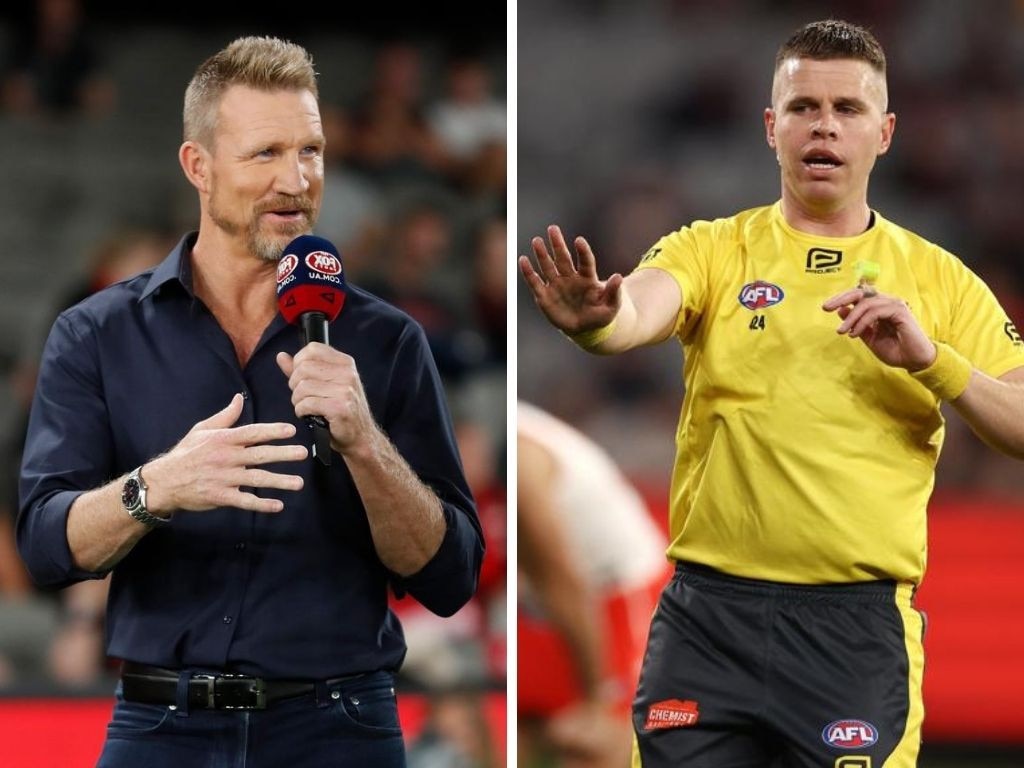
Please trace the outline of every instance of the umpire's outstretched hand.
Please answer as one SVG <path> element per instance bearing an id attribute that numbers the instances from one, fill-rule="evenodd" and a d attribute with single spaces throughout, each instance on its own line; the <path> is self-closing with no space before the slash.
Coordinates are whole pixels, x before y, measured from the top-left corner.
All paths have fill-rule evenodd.
<path id="1" fill-rule="evenodd" d="M 624 278 L 618 272 L 602 282 L 598 277 L 595 257 L 589 245 L 583 237 L 577 237 L 574 242 L 578 258 L 578 267 L 574 261 L 559 226 L 551 225 L 547 230 L 551 252 L 542 237 L 536 237 L 530 242 L 540 271 L 535 270 L 528 255 L 519 256 L 520 269 L 538 307 L 552 324 L 566 334 L 573 334 L 606 326 L 614 319 L 619 310 L 622 300 L 620 289 Z"/>

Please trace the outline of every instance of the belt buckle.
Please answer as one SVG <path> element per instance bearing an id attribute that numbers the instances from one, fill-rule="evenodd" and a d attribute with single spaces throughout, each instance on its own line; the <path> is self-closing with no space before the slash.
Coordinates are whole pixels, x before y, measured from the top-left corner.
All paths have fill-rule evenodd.
<path id="1" fill-rule="evenodd" d="M 193 674 L 191 679 L 202 682 L 206 684 L 206 709 L 215 709 L 215 684 L 216 680 L 215 676 L 206 674 Z"/>
<path id="2" fill-rule="evenodd" d="M 211 686 L 212 692 L 212 701 L 216 709 L 231 710 L 261 710 L 266 708 L 266 688 L 264 679 L 241 674 L 223 673 L 215 677 Z M 223 704 L 218 701 L 217 683 L 222 681 L 231 681 L 237 683 L 249 682 L 249 686 L 246 693 L 254 695 L 252 701 L 239 704 Z"/>

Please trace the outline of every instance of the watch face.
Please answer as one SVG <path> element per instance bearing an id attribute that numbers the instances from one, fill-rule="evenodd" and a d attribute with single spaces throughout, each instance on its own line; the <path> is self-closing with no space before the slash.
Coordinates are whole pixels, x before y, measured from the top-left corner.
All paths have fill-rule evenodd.
<path id="1" fill-rule="evenodd" d="M 138 482 L 135 478 L 129 478 L 125 483 L 122 493 L 122 502 L 127 509 L 133 509 L 139 504 L 140 498 L 140 486 Z"/>

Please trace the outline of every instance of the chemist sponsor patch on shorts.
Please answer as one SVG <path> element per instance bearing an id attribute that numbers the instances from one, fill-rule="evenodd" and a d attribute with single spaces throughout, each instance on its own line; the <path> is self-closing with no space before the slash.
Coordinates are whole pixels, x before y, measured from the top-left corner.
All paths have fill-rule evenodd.
<path id="1" fill-rule="evenodd" d="M 670 699 L 655 703 L 649 706 L 645 727 L 645 731 L 670 728 L 689 727 L 695 725 L 699 718 L 698 702 L 691 700 Z"/>
<path id="2" fill-rule="evenodd" d="M 858 749 L 868 747 L 878 742 L 878 731 L 871 723 L 856 719 L 836 720 L 827 725 L 822 732 L 822 740 L 830 746 L 841 749 Z"/>
<path id="3" fill-rule="evenodd" d="M 776 305 L 782 301 L 785 295 L 783 290 L 778 285 L 760 280 L 744 285 L 738 297 L 739 302 L 745 307 L 751 310 L 757 310 Z"/>

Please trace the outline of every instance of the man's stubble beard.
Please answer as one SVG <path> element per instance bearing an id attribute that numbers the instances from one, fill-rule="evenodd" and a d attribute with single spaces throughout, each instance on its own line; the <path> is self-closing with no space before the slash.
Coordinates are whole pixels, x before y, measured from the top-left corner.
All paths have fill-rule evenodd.
<path id="1" fill-rule="evenodd" d="M 288 243 L 298 235 L 311 233 L 316 217 L 316 213 L 311 207 L 297 206 L 306 212 L 306 220 L 286 225 L 281 234 L 267 235 L 260 230 L 260 218 L 263 211 L 255 210 L 249 218 L 246 225 L 238 223 L 219 211 L 213 195 L 210 196 L 209 215 L 214 224 L 229 236 L 238 237 L 244 229 L 247 250 L 262 261 L 272 263 L 279 262 Z"/>

